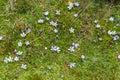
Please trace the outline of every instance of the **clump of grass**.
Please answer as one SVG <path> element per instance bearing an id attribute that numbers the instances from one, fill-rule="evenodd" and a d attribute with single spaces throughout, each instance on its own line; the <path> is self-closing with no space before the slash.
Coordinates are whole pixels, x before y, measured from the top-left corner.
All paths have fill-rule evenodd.
<path id="1" fill-rule="evenodd" d="M 26 13 L 26 12 L 31 10 L 32 8 L 32 2 L 29 0 L 16 0 L 15 5 L 16 11 L 20 13 Z"/>

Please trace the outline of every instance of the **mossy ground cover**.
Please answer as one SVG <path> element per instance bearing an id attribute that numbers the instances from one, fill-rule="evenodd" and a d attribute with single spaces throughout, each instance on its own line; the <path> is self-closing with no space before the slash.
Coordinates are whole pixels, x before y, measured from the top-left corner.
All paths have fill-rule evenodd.
<path id="1" fill-rule="evenodd" d="M 9 4 L 7 0 L 0 0 L 0 80 L 120 80 L 120 64 L 119 60 L 120 58 L 120 38 L 119 40 L 120 32 L 120 4 L 114 4 L 110 3 L 91 0 L 72 0 L 68 1 L 64 0 L 34 0 L 28 1 L 29 5 L 26 3 L 22 6 L 23 3 L 15 1 L 16 10 L 14 11 L 9 10 Z M 60 14 L 56 13 L 56 9 L 59 13 L 60 10 Z M 48 16 L 47 14 L 48 11 Z"/>

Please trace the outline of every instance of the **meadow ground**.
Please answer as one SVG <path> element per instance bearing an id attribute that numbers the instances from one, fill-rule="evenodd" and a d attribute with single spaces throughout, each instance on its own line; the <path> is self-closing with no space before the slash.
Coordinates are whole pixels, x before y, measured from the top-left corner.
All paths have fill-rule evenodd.
<path id="1" fill-rule="evenodd" d="M 24 4 L 16 1 L 15 4 L 16 6 L 14 11 L 9 10 L 9 4 L 7 0 L 0 0 L 0 80 L 120 80 L 120 38 L 119 40 L 120 32 L 120 4 L 114 4 L 103 1 L 85 0 L 72 0 L 68 1 L 64 0 L 31 0 Z"/>

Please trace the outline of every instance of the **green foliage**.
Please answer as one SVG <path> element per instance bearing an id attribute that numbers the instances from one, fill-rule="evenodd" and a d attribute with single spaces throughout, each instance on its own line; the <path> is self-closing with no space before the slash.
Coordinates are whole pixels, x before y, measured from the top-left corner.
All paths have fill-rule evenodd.
<path id="1" fill-rule="evenodd" d="M 79 2 L 80 6 L 72 9 L 71 11 L 67 9 L 67 1 L 65 0 L 16 0 L 15 5 L 17 13 L 7 13 L 3 12 L 5 5 L 9 4 L 5 0 L 0 0 L 1 4 L 0 5 L 0 22 L 1 20 L 0 27 L 0 36 L 3 35 L 3 39 L 0 43 L 0 80 L 120 80 L 120 60 L 117 58 L 120 53 L 120 39 L 116 41 L 112 40 L 112 35 L 108 35 L 108 30 L 114 30 L 120 32 L 120 4 L 113 7 L 106 3 L 109 1 L 103 2 L 105 0 L 88 0 L 75 0 Z M 23 53 L 20 57 L 20 61 L 16 62 L 14 61 L 7 64 L 3 62 L 6 56 L 11 56 L 15 57 L 16 55 L 14 52 L 15 48 L 17 50 L 23 51 Z M 38 24 L 37 21 L 39 19 L 44 19 L 46 16 L 42 15 L 44 11 L 49 11 L 50 13 L 48 16 L 51 19 L 42 24 Z M 80 44 L 79 48 L 72 53 L 67 50 L 68 48 L 74 41 Z M 60 46 L 61 51 L 59 54 L 55 53 L 50 50 L 52 45 L 56 45 Z M 32 31 L 24 38 L 20 36 L 21 33 L 26 31 L 29 27 Z M 58 20 L 59 25 L 56 27 L 51 26 L 49 22 L 52 20 Z M 70 26 L 75 28 L 75 33 L 70 35 L 69 31 Z M 75 67 L 71 68 L 67 65 L 71 62 L 75 62 L 76 63 Z M 55 10 L 61 9 L 61 15 L 55 15 Z M 100 28 L 96 28 L 96 23 L 94 23 L 94 20 L 98 20 L 98 22 L 101 26 Z M 21 64 L 26 64 L 28 69 L 21 69 Z M 18 47 L 17 43 L 20 41 L 23 43 L 23 47 Z M 116 19 L 111 23 L 108 18 L 113 17 Z M 26 46 L 24 42 L 28 40 L 30 41 L 30 45 Z M 57 34 L 53 32 L 54 28 L 59 29 Z M 86 59 L 81 60 L 81 55 L 84 54 Z M 79 12 L 79 16 L 75 18 L 73 15 Z M 84 1 L 87 3 L 82 3 Z M 47 50 L 44 48 L 47 47 Z M 27 14 L 20 14 L 25 13 Z M 119 24 L 116 26 L 114 25 Z M 42 30 L 42 32 L 39 31 Z"/>
<path id="2" fill-rule="evenodd" d="M 26 13 L 28 11 L 32 10 L 32 2 L 29 0 L 16 0 L 15 5 L 16 11 L 20 13 Z"/>

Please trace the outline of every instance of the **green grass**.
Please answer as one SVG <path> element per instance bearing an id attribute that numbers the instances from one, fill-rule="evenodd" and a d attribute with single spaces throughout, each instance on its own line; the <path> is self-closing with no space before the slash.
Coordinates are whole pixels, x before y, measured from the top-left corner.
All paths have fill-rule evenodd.
<path id="1" fill-rule="evenodd" d="M 31 0 L 32 2 L 32 10 L 30 11 L 28 10 L 24 13 L 19 12 L 19 10 L 15 11 L 9 11 L 8 7 L 9 7 L 7 0 L 0 0 L 0 36 L 4 36 L 2 41 L 0 41 L 0 80 L 120 80 L 120 63 L 118 58 L 117 58 L 120 53 L 120 49 L 119 51 L 120 45 L 120 39 L 113 41 L 112 36 L 108 35 L 108 30 L 110 30 L 120 32 L 120 25 L 118 27 L 114 27 L 115 25 L 119 23 L 120 24 L 120 4 L 115 5 L 111 5 L 107 3 L 102 2 L 102 3 L 91 0 L 83 2 L 82 0 L 74 0 L 72 1 L 77 1 L 80 3 L 80 7 L 76 7 L 71 10 L 67 10 L 67 1 L 63 0 Z M 42 24 L 37 23 L 38 19 L 43 18 L 44 18 L 43 12 L 45 11 L 49 11 L 50 13 L 48 17 L 50 18 L 50 21 L 58 19 L 58 22 L 59 26 L 55 28 L 59 30 L 58 34 L 53 33 L 54 27 L 50 25 L 48 20 Z M 20 57 L 20 61 L 16 62 L 7 63 L 4 63 L 4 59 L 6 56 L 10 56 L 14 57 L 17 55 L 12 52 L 16 49 L 17 50 L 23 51 L 23 53 Z M 78 43 L 81 45 L 73 52 L 69 52 L 67 49 L 71 46 L 72 42 Z M 27 30 L 25 29 L 30 27 L 31 31 L 25 38 L 21 38 L 20 34 L 21 32 Z M 20 41 L 24 43 L 28 39 L 31 43 L 29 46 L 25 46 L 25 43 L 22 47 L 18 47 L 17 43 Z M 61 51 L 60 53 L 53 52 L 50 50 L 53 45 L 59 46 Z M 75 33 L 74 34 L 70 34 L 68 29 L 72 27 L 76 28 L 75 29 Z M 60 16 L 56 16 L 54 11 L 58 9 L 62 11 L 61 12 Z M 101 26 L 101 28 L 95 28 L 96 24 L 94 22 L 97 18 L 98 22 Z M 23 63 L 27 65 L 27 69 L 25 70 L 20 68 L 21 64 L 23 64 Z M 71 68 L 70 69 L 68 65 L 72 62 L 76 63 L 75 67 Z M 114 22 L 110 22 L 109 19 L 111 16 L 115 18 Z M 83 54 L 85 55 L 85 59 L 83 62 L 81 59 L 81 55 Z M 79 15 L 76 19 L 73 15 L 76 13 L 79 13 Z M 41 32 L 40 34 L 39 30 L 43 30 L 42 34 Z M 46 50 L 43 48 L 47 47 L 48 49 Z M 99 38 L 102 38 L 102 41 L 99 40 Z M 56 38 L 56 35 L 59 36 L 60 37 Z M 82 34 L 82 36 L 78 35 Z M 51 68 L 50 70 L 47 68 Z"/>

